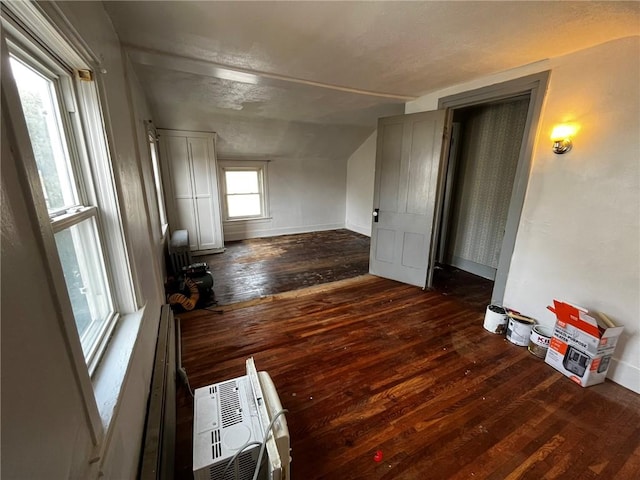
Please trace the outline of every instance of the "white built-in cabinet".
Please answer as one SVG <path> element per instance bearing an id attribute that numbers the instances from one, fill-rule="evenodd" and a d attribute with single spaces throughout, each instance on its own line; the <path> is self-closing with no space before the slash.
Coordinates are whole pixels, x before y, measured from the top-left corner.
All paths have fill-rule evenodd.
<path id="1" fill-rule="evenodd" d="M 215 150 L 215 133 L 185 131 L 158 129 L 160 154 L 168 214 L 171 230 L 186 229 L 189 233 L 191 251 L 203 251 L 224 248 L 218 184 L 217 164 Z"/>

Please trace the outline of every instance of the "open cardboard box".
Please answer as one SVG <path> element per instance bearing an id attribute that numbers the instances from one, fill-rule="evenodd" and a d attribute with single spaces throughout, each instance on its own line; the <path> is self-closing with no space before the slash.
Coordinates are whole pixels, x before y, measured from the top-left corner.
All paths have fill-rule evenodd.
<path id="1" fill-rule="evenodd" d="M 584 387 L 604 382 L 618 339 L 624 327 L 615 325 L 605 316 L 597 320 L 583 309 L 570 304 L 554 300 L 554 307 L 548 308 L 556 314 L 557 319 L 552 338 L 544 361 L 575 382 Z"/>

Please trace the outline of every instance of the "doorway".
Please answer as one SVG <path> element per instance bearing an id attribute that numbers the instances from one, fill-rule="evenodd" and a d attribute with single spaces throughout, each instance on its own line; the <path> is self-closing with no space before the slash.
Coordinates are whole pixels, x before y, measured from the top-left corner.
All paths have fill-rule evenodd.
<path id="1" fill-rule="evenodd" d="M 444 158 L 439 200 L 440 213 L 434 238 L 432 264 L 434 268 L 432 285 L 437 289 L 450 292 L 464 292 L 466 288 L 481 292 L 489 292 L 486 302 L 502 303 L 529 174 L 531 153 L 541 106 L 548 79 L 548 71 L 532 76 L 441 99 L 439 108 L 448 108 L 450 130 L 448 151 Z"/>

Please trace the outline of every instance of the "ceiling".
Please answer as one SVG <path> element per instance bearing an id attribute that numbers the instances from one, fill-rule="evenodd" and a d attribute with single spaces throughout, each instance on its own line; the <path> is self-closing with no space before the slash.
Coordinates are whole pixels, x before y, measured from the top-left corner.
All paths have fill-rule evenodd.
<path id="1" fill-rule="evenodd" d="M 218 131 L 218 155 L 224 158 L 294 158 L 344 161 L 375 128 L 378 117 L 402 113 L 406 101 L 429 92 L 491 74 L 596 45 L 614 39 L 640 34 L 640 2 L 572 2 L 568 1 L 442 2 L 191 2 L 187 1 L 145 2 L 105 2 L 105 8 L 130 55 L 153 110 L 156 125 L 163 128 Z"/>

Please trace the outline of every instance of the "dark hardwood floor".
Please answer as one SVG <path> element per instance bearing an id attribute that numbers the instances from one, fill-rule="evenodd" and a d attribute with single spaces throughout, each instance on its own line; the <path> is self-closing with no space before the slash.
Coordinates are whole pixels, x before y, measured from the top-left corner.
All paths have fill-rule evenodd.
<path id="1" fill-rule="evenodd" d="M 203 261 L 208 263 L 214 278 L 215 299 L 218 305 L 226 305 L 311 286 L 353 277 L 367 273 L 369 269 L 369 237 L 343 229 L 292 235 L 287 235 L 263 239 L 252 239 L 226 243 L 224 253 L 208 256 L 196 257 L 196 261 Z"/>
<path id="2" fill-rule="evenodd" d="M 483 329 L 483 311 L 451 296 L 367 275 L 220 309 L 218 313 L 201 309 L 181 315 L 183 361 L 193 388 L 243 375 L 246 357 L 253 356 L 259 369 L 270 372 L 287 413 L 292 445 L 292 478 L 296 480 L 327 479 L 623 479 L 640 478 L 640 396 L 610 382 L 582 389 L 530 353 Z M 191 460 L 192 399 L 185 388 L 178 388 L 176 478 L 192 479 Z M 377 449 L 383 451 L 383 461 L 375 462 L 373 457 Z"/>
<path id="3" fill-rule="evenodd" d="M 434 271 L 433 282 L 433 289 L 445 296 L 449 296 L 458 301 L 460 301 L 477 310 L 484 312 L 491 299 L 494 282 L 451 266 L 447 265 L 437 265 Z"/>
<path id="4" fill-rule="evenodd" d="M 214 277 L 214 297 L 216 305 L 226 305 L 253 300 L 268 296 L 363 275 L 369 271 L 370 237 L 344 229 L 292 235 L 227 242 L 224 253 L 196 257 L 196 261 L 207 262 Z M 443 265 L 436 268 L 434 275 L 434 290 L 483 311 L 490 301 L 493 282 L 449 266 Z"/>

